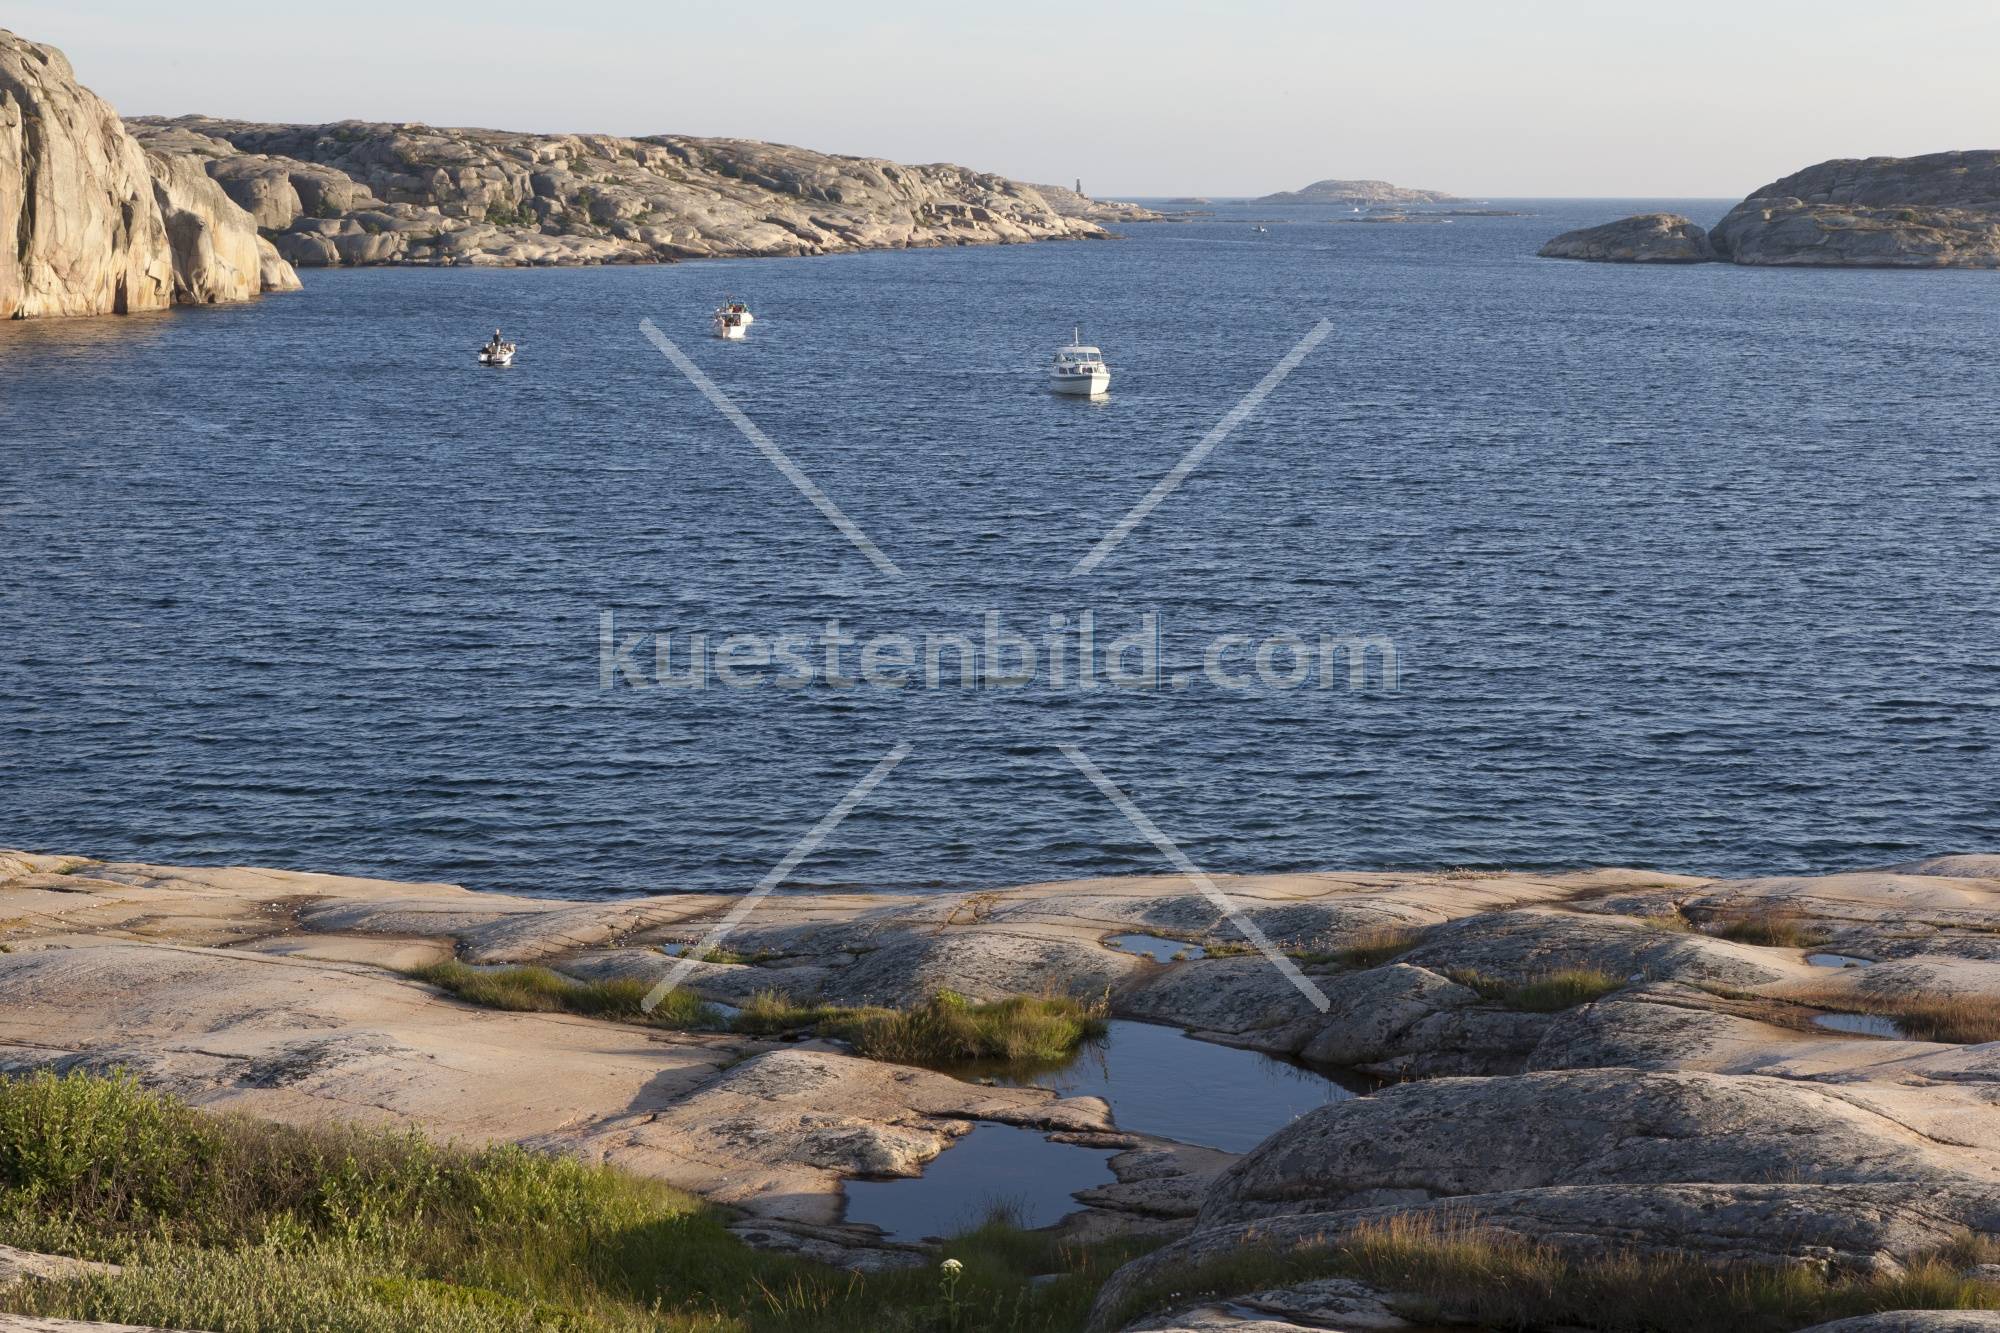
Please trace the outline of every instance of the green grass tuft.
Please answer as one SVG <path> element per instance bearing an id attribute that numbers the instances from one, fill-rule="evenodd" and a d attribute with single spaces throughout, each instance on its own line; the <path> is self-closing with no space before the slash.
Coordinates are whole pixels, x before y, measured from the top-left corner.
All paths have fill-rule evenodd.
<path id="1" fill-rule="evenodd" d="M 579 982 L 542 967 L 515 967 L 486 971 L 451 960 L 413 969 L 409 974 L 413 979 L 436 986 L 467 1002 L 498 1009 L 535 1012 L 562 1012 L 674 1029 L 722 1026 L 722 1014 L 693 994 L 679 988 L 668 993 L 649 1013 L 642 1005 L 652 986 L 637 980 Z"/>
<path id="2" fill-rule="evenodd" d="M 1707 932 L 1722 939 L 1759 946 L 1807 949 L 1826 944 L 1832 936 L 1825 928 L 1813 924 L 1796 909 L 1782 906 L 1768 906 L 1724 917 L 1710 926 Z"/>
<path id="3" fill-rule="evenodd" d="M 1345 936 L 1330 951 L 1300 956 L 1303 962 L 1331 962 L 1358 969 L 1367 969 L 1387 964 L 1416 948 L 1423 940 L 1426 932 L 1420 928 L 1396 926 L 1381 926 L 1361 930 Z"/>
<path id="4" fill-rule="evenodd" d="M 1475 1224 L 1406 1216 L 1360 1226 L 1337 1240 L 1287 1248 L 1251 1246 L 1209 1262 L 1172 1271 L 1133 1290 L 1100 1326 L 1119 1327 L 1149 1311 L 1325 1277 L 1348 1277 L 1394 1293 L 1405 1316 L 1421 1322 L 1465 1322 L 1488 1329 L 1571 1328 L 1613 1333 L 1679 1333 L 1692 1328 L 1781 1333 L 1860 1314 L 1909 1309 L 2000 1309 L 2000 1286 L 1963 1277 L 1954 1266 L 1957 1252 L 1913 1260 L 1901 1273 L 1848 1274 L 1815 1266 L 1718 1266 L 1700 1258 L 1619 1254 L 1572 1259 L 1553 1247 L 1479 1229 Z"/>
<path id="5" fill-rule="evenodd" d="M 1494 976 L 1471 969 L 1449 969 L 1445 974 L 1453 981 L 1476 991 L 1485 999 L 1511 1009 L 1541 1013 L 1552 1013 L 1596 1000 L 1626 984 L 1622 979 L 1600 969 L 1588 968 L 1557 969 L 1536 974 L 1519 981 Z"/>
<path id="6" fill-rule="evenodd" d="M 750 999 L 732 1025 L 739 1031 L 761 1035 L 805 1029 L 850 1041 L 858 1054 L 883 1061 L 951 1069 L 986 1062 L 1018 1066 L 1036 1066 L 1067 1062 L 1083 1044 L 1107 1033 L 1105 1002 L 1088 1003 L 1068 996 L 1013 997 L 991 1002 L 974 1002 L 947 990 L 911 1010 L 795 1004 L 778 992 L 762 992 Z"/>
<path id="7" fill-rule="evenodd" d="M 2000 997 L 1974 993 L 1952 994 L 1880 993 L 1828 984 L 1808 989 L 1792 988 L 1777 998 L 1793 1005 L 1805 1005 L 1837 1012 L 1872 1014 L 1893 1019 L 1909 1039 L 1959 1044 L 1981 1044 L 2000 1041 Z"/>

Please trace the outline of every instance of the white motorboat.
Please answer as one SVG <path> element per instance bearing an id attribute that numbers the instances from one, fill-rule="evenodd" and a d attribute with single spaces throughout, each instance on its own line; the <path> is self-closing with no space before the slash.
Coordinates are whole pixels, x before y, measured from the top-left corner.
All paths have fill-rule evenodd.
<path id="1" fill-rule="evenodd" d="M 1099 348 L 1080 344 L 1080 329 L 1074 333 L 1075 341 L 1056 350 L 1052 371 L 1052 389 L 1055 393 L 1084 396 L 1096 396 L 1108 392 L 1111 375 Z"/>
<path id="2" fill-rule="evenodd" d="M 745 340 L 748 328 L 754 321 L 754 317 L 742 302 L 726 302 L 715 310 L 713 318 L 716 336 L 726 340 Z"/>
<path id="3" fill-rule="evenodd" d="M 517 344 L 504 340 L 500 330 L 496 329 L 491 340 L 477 351 L 477 360 L 479 365 L 504 367 L 510 366 L 517 350 Z"/>

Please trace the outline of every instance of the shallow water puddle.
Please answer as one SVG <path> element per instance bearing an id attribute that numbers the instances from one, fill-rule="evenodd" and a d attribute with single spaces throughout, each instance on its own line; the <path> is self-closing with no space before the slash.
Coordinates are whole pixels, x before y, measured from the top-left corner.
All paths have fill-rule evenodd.
<path id="1" fill-rule="evenodd" d="M 1099 1096 L 1109 1103 L 1117 1128 L 1235 1152 L 1246 1151 L 1299 1116 L 1329 1102 L 1353 1098 L 1371 1086 L 1363 1079 L 1346 1085 L 1327 1074 L 1256 1052 L 1194 1039 L 1178 1029 L 1157 1024 L 1114 1019 L 1105 1038 L 1086 1047 L 1072 1064 L 1011 1081 L 1045 1087 L 1067 1096 Z"/>
<path id="2" fill-rule="evenodd" d="M 1162 963 L 1180 960 L 1202 959 L 1208 955 L 1203 947 L 1192 943 L 1139 933 L 1128 933 L 1107 937 L 1103 942 L 1108 946 L 1127 952 L 1144 955 Z"/>
<path id="3" fill-rule="evenodd" d="M 1903 1039 L 1908 1035 L 1893 1019 L 1878 1015 L 1846 1013 L 1817 1014 L 1812 1020 L 1817 1026 L 1839 1032 L 1876 1037 Z"/>
<path id="4" fill-rule="evenodd" d="M 1050 1225 L 1080 1208 L 1073 1193 L 1115 1180 L 1107 1164 L 1111 1151 L 1050 1142 L 1035 1130 L 982 1122 L 927 1166 L 920 1178 L 881 1181 L 858 1180 L 847 1182 L 845 1221 L 879 1226 L 891 1239 L 913 1242 L 970 1230 L 1001 1206 L 1022 1226 L 1036 1228 Z"/>
<path id="5" fill-rule="evenodd" d="M 1833 953 L 1816 952 L 1806 954 L 1806 961 L 1810 966 L 1839 969 L 1870 966 L 1873 960 Z"/>

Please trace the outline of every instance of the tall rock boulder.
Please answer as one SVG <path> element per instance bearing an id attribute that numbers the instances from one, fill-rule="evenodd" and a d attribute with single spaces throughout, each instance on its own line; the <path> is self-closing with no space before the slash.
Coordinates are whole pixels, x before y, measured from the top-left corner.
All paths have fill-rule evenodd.
<path id="1" fill-rule="evenodd" d="M 193 158 L 149 152 L 145 155 L 152 178 L 154 197 L 172 247 L 175 301 L 186 305 L 248 300 L 263 291 L 262 240 L 251 218 Z"/>
<path id="2" fill-rule="evenodd" d="M 11 318 L 132 312 L 164 308 L 174 300 L 172 254 L 144 154 L 107 103 L 78 85 L 64 55 L 0 29 L 0 315 Z"/>
<path id="3" fill-rule="evenodd" d="M 161 309 L 173 304 L 248 300 L 264 291 L 298 289 L 296 273 L 258 233 L 254 220 L 209 176 L 198 157 L 141 149 L 108 104 L 79 85 L 61 52 L 0 29 L 0 318 L 89 315 Z"/>

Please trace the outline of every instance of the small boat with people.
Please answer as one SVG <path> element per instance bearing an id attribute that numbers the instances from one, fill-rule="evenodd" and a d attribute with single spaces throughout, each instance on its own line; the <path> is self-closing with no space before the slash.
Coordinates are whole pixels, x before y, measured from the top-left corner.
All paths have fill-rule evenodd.
<path id="1" fill-rule="evenodd" d="M 479 365 L 504 367 L 510 366 L 517 350 L 517 344 L 504 339 L 500 330 L 495 328 L 492 338 L 477 352 L 477 360 Z"/>
<path id="2" fill-rule="evenodd" d="M 742 301 L 727 301 L 716 309 L 713 317 L 716 336 L 726 340 L 745 340 L 748 328 L 754 321 L 754 317 Z"/>
<path id="3" fill-rule="evenodd" d="M 1107 392 L 1110 384 L 1110 372 L 1098 347 L 1081 344 L 1079 327 L 1073 333 L 1073 343 L 1056 349 L 1052 372 L 1052 391 L 1059 394 L 1086 396 L 1098 396 Z"/>

